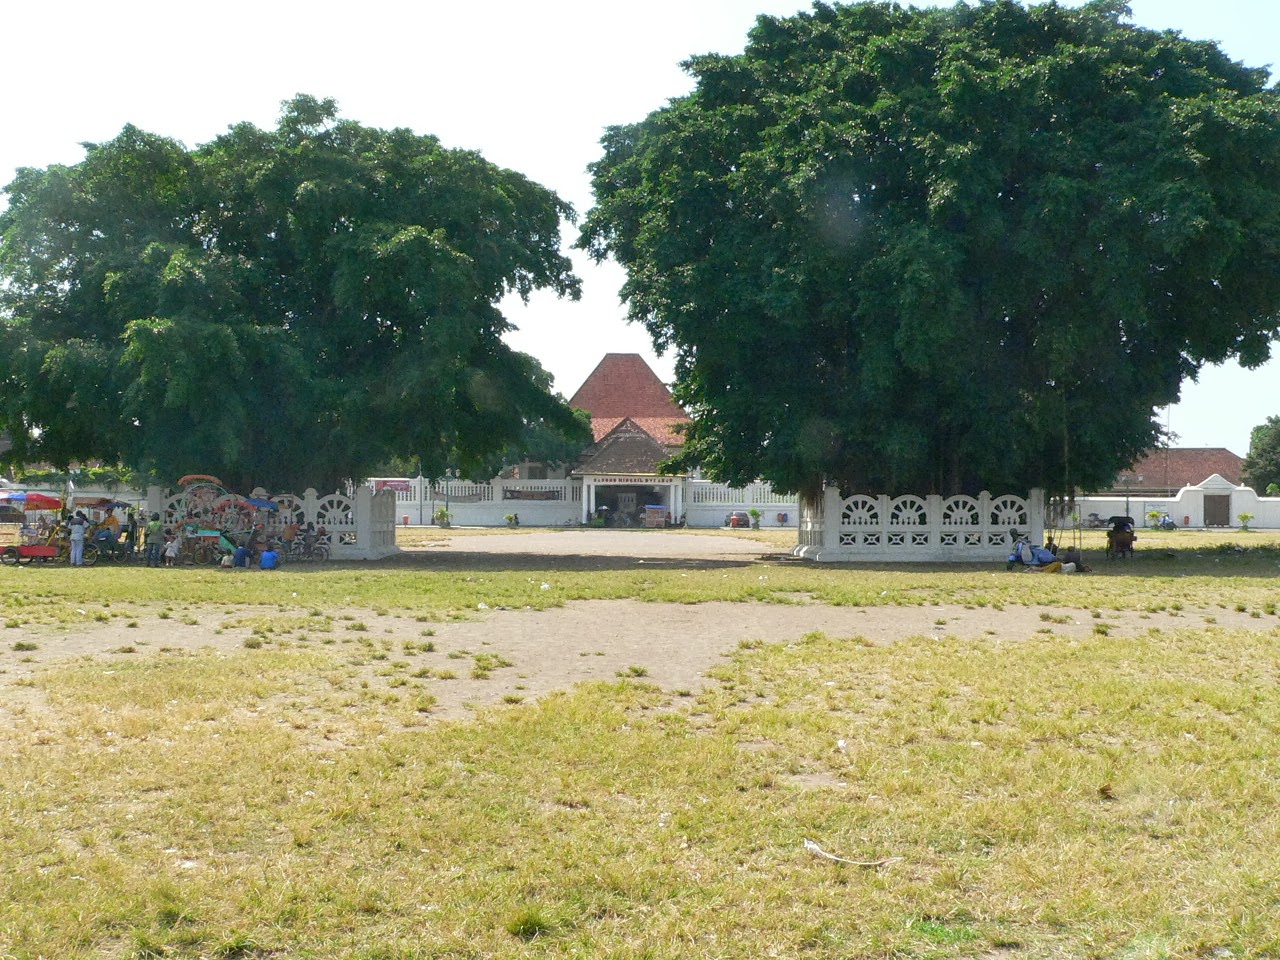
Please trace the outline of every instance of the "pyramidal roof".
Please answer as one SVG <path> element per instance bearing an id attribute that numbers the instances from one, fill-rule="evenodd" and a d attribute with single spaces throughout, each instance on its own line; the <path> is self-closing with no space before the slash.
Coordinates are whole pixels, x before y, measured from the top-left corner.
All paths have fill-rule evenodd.
<path id="1" fill-rule="evenodd" d="M 570 405 L 587 411 L 593 419 L 612 418 L 651 418 L 667 420 L 683 420 L 688 419 L 667 388 L 639 354 L 629 353 L 610 353 L 605 356 L 570 400 Z"/>

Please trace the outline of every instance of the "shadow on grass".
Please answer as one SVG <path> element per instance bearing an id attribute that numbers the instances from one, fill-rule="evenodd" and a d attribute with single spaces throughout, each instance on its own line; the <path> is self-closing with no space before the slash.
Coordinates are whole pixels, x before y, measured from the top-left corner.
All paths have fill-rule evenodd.
<path id="1" fill-rule="evenodd" d="M 395 556 L 376 561 L 354 561 L 316 565 L 314 569 L 331 571 L 335 569 L 397 569 L 427 571 L 620 571 L 631 571 L 644 568 L 661 569 L 714 571 L 744 568 L 764 563 L 796 562 L 787 554 L 768 554 L 734 559 L 565 554 L 506 553 L 471 550 L 456 553 L 425 551 L 405 551 Z"/>
<path id="2" fill-rule="evenodd" d="M 740 558 L 511 553 L 473 549 L 455 553 L 442 550 L 412 549 L 382 560 L 331 563 L 308 568 L 291 565 L 291 570 L 390 569 L 433 571 L 627 571 L 646 567 L 651 569 L 720 571 L 745 568 L 761 564 L 806 566 L 814 569 L 833 570 L 927 573 L 1004 572 L 1005 563 L 963 563 L 959 564 L 862 562 L 821 564 L 797 559 L 785 552 L 768 552 Z M 1086 551 L 1084 556 L 1093 576 L 1142 578 L 1163 577 L 1241 577 L 1274 578 L 1280 575 L 1280 546 L 1247 547 L 1222 545 L 1210 548 L 1139 549 L 1132 558 L 1108 560 L 1099 552 Z M 1008 575 L 1030 575 L 1012 570 Z"/>

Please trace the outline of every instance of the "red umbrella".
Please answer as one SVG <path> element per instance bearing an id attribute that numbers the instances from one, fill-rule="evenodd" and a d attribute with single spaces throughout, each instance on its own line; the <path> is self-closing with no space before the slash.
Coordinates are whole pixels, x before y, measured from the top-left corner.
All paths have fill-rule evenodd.
<path id="1" fill-rule="evenodd" d="M 10 502 L 22 505 L 26 511 L 52 510 L 62 509 L 62 499 L 44 494 L 23 491 L 21 492 L 8 492 L 0 493 L 0 502 Z"/>

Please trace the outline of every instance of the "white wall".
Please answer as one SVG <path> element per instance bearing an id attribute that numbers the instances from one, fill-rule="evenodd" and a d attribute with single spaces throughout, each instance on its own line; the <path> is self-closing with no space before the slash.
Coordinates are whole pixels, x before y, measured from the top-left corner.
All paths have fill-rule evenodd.
<path id="1" fill-rule="evenodd" d="M 422 478 L 373 478 L 367 485 L 394 491 L 397 524 L 422 525 L 431 523 L 436 511 L 446 507 L 455 526 L 505 526 L 508 513 L 518 515 L 521 526 L 580 526 L 582 513 L 582 485 L 579 479 L 524 481 L 496 479 L 482 485 L 465 481 L 432 481 Z M 687 526 L 701 528 L 722 527 L 729 512 L 760 510 L 762 528 L 797 527 L 799 513 L 797 497 L 776 494 L 768 483 L 757 483 L 743 489 L 701 480 L 685 480 L 682 497 Z"/>
<path id="2" fill-rule="evenodd" d="M 1205 527 L 1204 495 L 1225 495 L 1230 497 L 1229 527 L 1238 529 L 1241 525 L 1239 518 L 1240 513 L 1253 514 L 1248 527 L 1256 529 L 1280 529 L 1280 497 L 1260 497 L 1251 487 L 1234 485 L 1215 474 L 1198 485 L 1185 487 L 1174 497 L 1156 498 L 1133 495 L 1128 498 L 1126 514 L 1126 497 L 1077 497 L 1075 511 L 1084 523 L 1092 512 L 1104 520 L 1111 515 L 1130 515 L 1140 527 L 1148 525 L 1147 514 L 1153 510 L 1169 513 L 1180 528 L 1201 529 Z M 1071 526 L 1068 520 L 1062 526 Z"/>

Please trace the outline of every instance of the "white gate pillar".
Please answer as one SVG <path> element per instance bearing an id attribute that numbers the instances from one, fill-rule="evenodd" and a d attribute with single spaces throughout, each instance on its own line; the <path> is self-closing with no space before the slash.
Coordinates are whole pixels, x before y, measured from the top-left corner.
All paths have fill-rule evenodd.
<path id="1" fill-rule="evenodd" d="M 838 485 L 825 484 L 822 491 L 823 507 L 822 545 L 823 551 L 834 551 L 839 549 L 843 501 Z"/>
<path id="2" fill-rule="evenodd" d="M 1035 544 L 1044 544 L 1044 537 L 1046 526 L 1046 510 L 1045 491 L 1040 488 L 1034 488 L 1029 491 L 1027 507 L 1030 530 L 1031 542 Z"/>
<path id="3" fill-rule="evenodd" d="M 367 485 L 363 484 L 355 489 L 354 503 L 356 547 L 364 551 L 369 551 L 373 543 L 373 506 L 374 494 L 372 489 Z"/>

